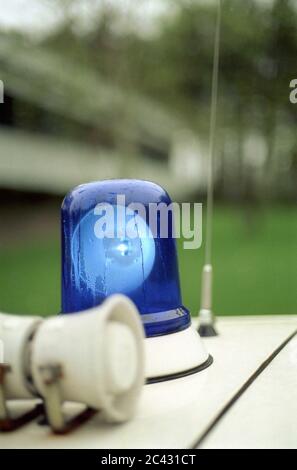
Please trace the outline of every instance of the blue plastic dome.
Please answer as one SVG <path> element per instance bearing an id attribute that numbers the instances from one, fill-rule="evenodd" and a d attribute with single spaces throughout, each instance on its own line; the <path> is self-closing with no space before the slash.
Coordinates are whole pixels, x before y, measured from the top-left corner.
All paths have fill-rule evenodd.
<path id="1" fill-rule="evenodd" d="M 168 233 L 165 239 L 162 235 L 160 217 L 160 212 L 152 224 L 151 208 L 153 204 L 163 203 L 163 207 L 171 205 L 171 200 L 167 193 L 158 185 L 150 182 L 137 180 L 108 180 L 80 185 L 69 193 L 64 199 L 61 210 L 62 224 L 62 313 L 78 312 L 102 303 L 110 294 L 122 293 L 131 298 L 140 311 L 147 336 L 155 336 L 175 332 L 186 328 L 190 323 L 190 316 L 188 311 L 182 304 L 179 279 L 176 246 L 173 234 L 173 218 L 171 210 L 167 212 Z M 138 210 L 139 203 L 143 205 L 143 211 Z"/>

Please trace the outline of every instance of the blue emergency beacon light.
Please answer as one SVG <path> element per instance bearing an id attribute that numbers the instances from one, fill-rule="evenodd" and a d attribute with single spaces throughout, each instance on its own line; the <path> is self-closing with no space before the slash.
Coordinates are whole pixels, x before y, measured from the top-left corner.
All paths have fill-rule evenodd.
<path id="1" fill-rule="evenodd" d="M 170 198 L 164 189 L 152 182 L 136 180 L 107 180 L 80 185 L 69 193 L 64 199 L 61 212 L 62 224 L 62 314 L 82 311 L 100 304 L 109 296 L 115 293 L 121 293 L 129 297 L 136 305 L 140 313 L 146 335 L 146 375 L 149 381 L 158 381 L 195 372 L 210 364 L 210 359 L 203 346 L 198 333 L 191 325 L 190 313 L 182 304 L 179 280 L 177 256 L 174 232 L 174 217 Z"/>

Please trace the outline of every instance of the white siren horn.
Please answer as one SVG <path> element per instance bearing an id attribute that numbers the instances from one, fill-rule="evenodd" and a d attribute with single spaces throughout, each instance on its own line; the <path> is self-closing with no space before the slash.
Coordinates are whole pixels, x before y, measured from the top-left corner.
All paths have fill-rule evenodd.
<path id="1" fill-rule="evenodd" d="M 144 334 L 138 311 L 132 302 L 126 297 L 122 295 L 113 295 L 100 306 L 80 313 L 62 315 L 47 320 L 42 323 L 36 333 L 32 345 L 32 374 L 34 383 L 38 391 L 43 397 L 47 396 L 46 368 L 60 368 L 59 389 L 62 401 L 80 402 L 95 410 L 101 410 L 105 419 L 110 422 L 120 422 L 128 420 L 133 416 L 144 381 Z"/>

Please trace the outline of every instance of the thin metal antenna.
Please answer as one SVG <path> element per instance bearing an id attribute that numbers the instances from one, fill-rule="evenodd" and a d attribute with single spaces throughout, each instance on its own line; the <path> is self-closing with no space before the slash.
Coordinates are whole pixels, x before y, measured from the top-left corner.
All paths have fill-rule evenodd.
<path id="1" fill-rule="evenodd" d="M 217 14 L 215 36 L 212 80 L 211 103 L 210 118 L 208 168 L 207 199 L 206 231 L 205 254 L 205 262 L 203 267 L 202 276 L 201 306 L 199 313 L 199 332 L 201 336 L 213 336 L 217 335 L 214 325 L 214 316 L 212 310 L 212 233 L 213 211 L 214 189 L 214 164 L 215 156 L 216 134 L 217 109 L 218 99 L 219 66 L 220 56 L 221 19 L 221 0 L 217 0 Z"/>

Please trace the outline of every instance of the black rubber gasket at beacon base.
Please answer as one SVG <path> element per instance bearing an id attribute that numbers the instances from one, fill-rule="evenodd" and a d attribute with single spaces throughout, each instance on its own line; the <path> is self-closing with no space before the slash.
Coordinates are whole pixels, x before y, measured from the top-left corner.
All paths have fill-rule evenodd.
<path id="1" fill-rule="evenodd" d="M 198 366 L 184 371 L 157 377 L 148 378 L 146 381 L 146 384 L 151 384 L 163 382 L 172 380 L 188 376 L 202 371 L 209 367 L 213 362 L 213 356 L 209 355 L 207 360 L 203 363 Z"/>

